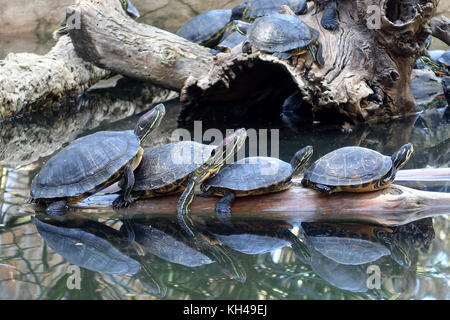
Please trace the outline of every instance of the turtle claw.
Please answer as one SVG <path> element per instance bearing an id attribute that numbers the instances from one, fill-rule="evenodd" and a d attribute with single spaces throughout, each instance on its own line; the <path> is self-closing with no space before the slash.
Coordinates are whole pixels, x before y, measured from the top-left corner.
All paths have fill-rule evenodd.
<path id="1" fill-rule="evenodd" d="M 124 197 L 121 195 L 115 199 L 112 204 L 113 207 L 118 209 L 119 208 L 128 207 L 133 203 L 133 199 L 130 197 Z"/>

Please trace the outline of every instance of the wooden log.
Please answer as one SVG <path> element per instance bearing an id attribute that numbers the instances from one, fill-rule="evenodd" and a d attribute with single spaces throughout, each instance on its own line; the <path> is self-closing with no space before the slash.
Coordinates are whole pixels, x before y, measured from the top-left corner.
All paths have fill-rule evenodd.
<path id="1" fill-rule="evenodd" d="M 126 15 L 119 1 L 111 0 L 98 1 L 92 0 L 81 0 L 75 5 L 67 8 L 67 17 L 80 17 L 80 28 L 70 28 L 69 33 L 78 55 L 98 66 L 117 73 L 141 80 L 147 81 L 165 88 L 180 90 L 189 76 L 198 77 L 208 73 L 212 62 L 213 56 L 207 48 L 188 41 L 169 32 L 147 25 L 138 23 Z"/>
<path id="2" fill-rule="evenodd" d="M 441 19 L 436 18 L 432 18 L 430 21 L 430 25 L 432 33 L 433 36 L 439 39 L 445 43 L 449 46 L 450 46 L 450 21 L 447 17 L 443 16 L 442 15 Z"/>
<path id="3" fill-rule="evenodd" d="M 110 72 L 99 68 L 77 56 L 69 36 L 62 36 L 47 55 L 40 55 L 29 53 L 11 53 L 4 60 L 0 60 L 0 120 L 20 114 L 49 106 L 56 102 L 61 101 L 63 97 L 69 94 L 76 96 L 91 85 L 108 76 Z"/>
<path id="4" fill-rule="evenodd" d="M 393 185 L 384 190 L 366 193 L 337 193 L 330 196 L 323 195 L 311 189 L 295 186 L 285 191 L 261 196 L 254 196 L 236 199 L 232 208 L 234 216 L 242 217 L 275 218 L 284 219 L 288 221 L 328 221 L 373 223 L 383 225 L 400 225 L 428 217 L 450 213 L 450 194 L 444 193 L 421 191 L 397 185 Z M 129 208 L 117 211 L 121 214 L 176 214 L 179 196 L 168 196 L 153 199 L 138 201 Z M 190 207 L 192 215 L 213 215 L 215 206 L 218 198 L 196 196 Z M 93 196 L 76 205 L 85 212 L 94 207 L 109 207 L 115 196 Z"/>
<path id="5" fill-rule="evenodd" d="M 335 122 L 338 114 L 356 123 L 379 120 L 415 112 L 417 108 L 412 93 L 410 83 L 411 74 L 415 61 L 423 51 L 425 41 L 430 32 L 427 23 L 431 18 L 438 4 L 433 0 L 414 0 L 408 1 L 386 0 L 341 0 L 338 6 L 340 26 L 336 31 L 325 30 L 320 24 L 322 14 L 314 15 L 312 10 L 307 14 L 298 17 L 320 33 L 319 41 L 322 42 L 325 65 L 321 67 L 314 63 L 309 53 L 290 60 L 281 60 L 270 54 L 265 54 L 254 49 L 251 54 L 243 54 L 240 47 L 228 54 L 219 55 L 210 73 L 201 78 L 191 77 L 183 88 L 180 98 L 183 108 L 179 123 L 183 125 L 199 119 L 210 117 L 213 112 L 233 114 L 231 110 L 237 108 L 236 114 L 240 117 L 251 117 L 256 113 L 260 114 L 263 109 L 272 109 L 267 118 L 278 116 L 283 101 L 296 90 L 300 90 L 304 101 L 310 105 L 313 120 L 327 119 Z"/>

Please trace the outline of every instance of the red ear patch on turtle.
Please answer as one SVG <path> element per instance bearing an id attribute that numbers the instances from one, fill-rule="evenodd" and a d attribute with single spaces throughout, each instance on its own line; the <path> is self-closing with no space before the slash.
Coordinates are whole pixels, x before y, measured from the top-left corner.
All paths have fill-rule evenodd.
<path id="1" fill-rule="evenodd" d="M 235 139 L 235 135 L 233 135 L 235 134 L 231 135 L 224 140 L 222 145 L 227 145 Z"/>
<path id="2" fill-rule="evenodd" d="M 148 120 L 152 115 L 153 117 L 153 114 L 157 111 L 155 110 L 151 110 L 153 111 L 149 112 L 149 114 L 145 115 L 143 118 L 143 120 Z"/>

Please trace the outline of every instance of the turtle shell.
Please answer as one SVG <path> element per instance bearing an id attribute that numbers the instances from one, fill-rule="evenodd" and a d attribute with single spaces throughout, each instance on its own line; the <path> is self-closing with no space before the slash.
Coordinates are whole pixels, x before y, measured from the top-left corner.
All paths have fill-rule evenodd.
<path id="1" fill-rule="evenodd" d="M 131 160 L 136 156 L 140 148 L 140 141 L 133 131 L 120 131 L 121 132 L 107 131 L 99 132 L 77 139 L 45 163 L 41 170 L 33 180 L 31 187 L 31 197 L 35 199 L 77 197 L 90 192 L 97 191 L 98 187 L 103 185 L 110 179 Z"/>
<path id="2" fill-rule="evenodd" d="M 450 67 L 450 50 L 446 50 L 438 59 L 438 62 L 448 67 Z"/>
<path id="3" fill-rule="evenodd" d="M 165 145 L 149 150 L 144 154 L 140 164 L 135 171 L 135 182 L 133 191 L 145 191 L 156 190 L 171 184 L 185 177 L 200 167 L 211 155 L 211 151 L 216 147 L 189 141 L 183 141 Z"/>
<path id="4" fill-rule="evenodd" d="M 273 15 L 257 18 L 248 31 L 248 39 L 253 46 L 262 51 L 271 53 L 278 52 L 286 52 L 305 47 L 318 39 L 319 35 L 318 31 L 311 28 L 299 19 L 291 15 L 279 14 L 271 14 Z"/>
<path id="5" fill-rule="evenodd" d="M 244 10 L 245 17 L 248 19 L 253 19 L 267 15 L 271 14 L 278 13 L 281 6 L 286 5 L 290 7 L 294 12 L 294 13 L 299 14 L 304 7 L 304 0 L 247 0 L 247 7 L 245 12 Z"/>
<path id="6" fill-rule="evenodd" d="M 235 31 L 232 33 L 221 42 L 217 45 L 217 48 L 221 50 L 230 50 L 242 43 L 248 38 L 237 31 Z"/>
<path id="7" fill-rule="evenodd" d="M 178 35 L 190 41 L 200 44 L 205 44 L 217 36 L 226 26 L 230 21 L 232 14 L 232 10 L 228 9 L 218 9 L 216 10 L 211 10 L 203 13 L 195 17 L 190 20 L 177 31 L 177 35 Z"/>
<path id="8" fill-rule="evenodd" d="M 305 173 L 304 178 L 314 183 L 332 186 L 357 186 L 367 183 L 371 183 L 381 178 L 391 170 L 393 164 L 391 158 L 383 155 L 373 150 L 360 147 L 344 147 L 329 153 L 316 161 Z"/>
<path id="9" fill-rule="evenodd" d="M 276 184 L 288 178 L 292 172 L 292 168 L 290 164 L 275 158 L 267 157 L 249 157 L 238 161 L 223 169 L 213 177 L 205 181 L 205 185 L 208 186 L 220 188 L 225 188 L 237 191 L 250 191 L 255 190 Z"/>

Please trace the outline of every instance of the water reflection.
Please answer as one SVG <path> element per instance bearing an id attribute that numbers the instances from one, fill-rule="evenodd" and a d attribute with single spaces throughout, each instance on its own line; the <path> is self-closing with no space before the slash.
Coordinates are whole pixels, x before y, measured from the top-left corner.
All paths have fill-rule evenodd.
<path id="1" fill-rule="evenodd" d="M 243 219 L 233 218 L 228 226 L 212 217 L 194 217 L 191 227 L 207 239 L 208 246 L 222 248 L 233 262 L 247 274 L 246 282 L 238 282 L 230 274 L 236 266 L 226 265 L 214 256 L 217 251 L 211 248 L 197 247 L 194 241 L 185 235 L 175 216 L 151 216 L 147 215 L 124 218 L 119 216 L 90 218 L 71 213 L 55 219 L 41 214 L 31 218 L 32 224 L 17 221 L 1 229 L 0 292 L 2 298 L 63 299 L 153 299 L 158 298 L 181 299 L 321 299 L 370 298 L 375 299 L 398 298 L 419 298 L 425 295 L 434 298 L 448 298 L 448 282 L 445 271 L 448 266 L 448 237 L 445 232 L 449 221 L 439 217 L 436 230 L 430 218 L 391 228 L 358 224 L 304 223 L 293 226 L 281 220 Z M 79 266 L 81 271 L 81 288 L 77 290 L 67 288 L 68 268 L 72 265 Z M 312 260 L 305 260 L 294 251 L 295 241 L 305 243 Z M 380 272 L 379 288 L 370 278 L 367 268 L 376 266 Z"/>

